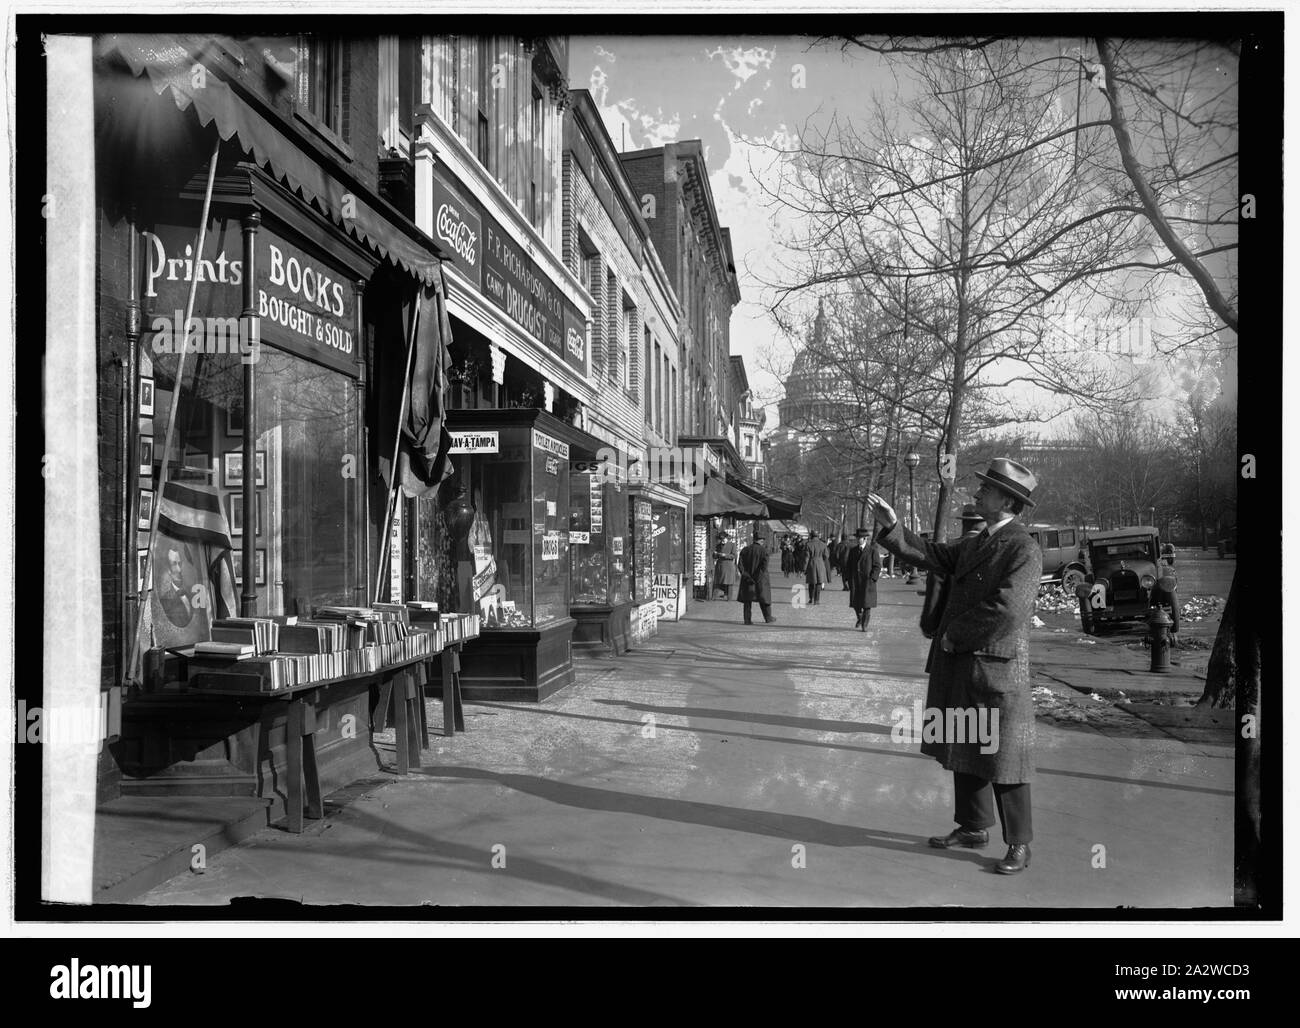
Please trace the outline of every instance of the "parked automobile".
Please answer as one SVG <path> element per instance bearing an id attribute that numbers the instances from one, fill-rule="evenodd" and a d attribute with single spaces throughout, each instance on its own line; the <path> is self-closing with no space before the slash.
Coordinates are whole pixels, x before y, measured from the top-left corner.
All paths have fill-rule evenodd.
<path id="1" fill-rule="evenodd" d="M 1081 529 L 1069 526 L 1039 524 L 1027 526 L 1029 533 L 1039 545 L 1043 555 L 1043 568 L 1041 584 L 1052 584 L 1059 583 L 1069 591 L 1084 583 L 1088 570 L 1085 543 L 1086 537 Z"/>
<path id="2" fill-rule="evenodd" d="M 1134 526 L 1091 534 L 1086 542 L 1091 569 L 1079 591 L 1081 623 L 1085 633 L 1094 634 L 1115 623 L 1147 619 L 1154 607 L 1176 604 L 1176 576 L 1173 568 L 1175 552 L 1171 544 L 1161 545 L 1158 530 L 1150 526 Z"/>

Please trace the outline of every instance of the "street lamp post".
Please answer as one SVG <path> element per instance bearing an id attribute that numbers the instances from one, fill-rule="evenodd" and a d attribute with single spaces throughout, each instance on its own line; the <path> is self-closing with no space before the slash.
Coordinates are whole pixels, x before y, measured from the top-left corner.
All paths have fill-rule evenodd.
<path id="1" fill-rule="evenodd" d="M 908 469 L 909 479 L 909 526 L 913 531 L 917 531 L 919 527 L 916 522 L 915 515 L 914 471 L 920 462 L 920 455 L 914 452 L 910 452 L 903 458 Z M 906 584 L 915 584 L 918 580 L 915 566 L 911 564 Z"/>

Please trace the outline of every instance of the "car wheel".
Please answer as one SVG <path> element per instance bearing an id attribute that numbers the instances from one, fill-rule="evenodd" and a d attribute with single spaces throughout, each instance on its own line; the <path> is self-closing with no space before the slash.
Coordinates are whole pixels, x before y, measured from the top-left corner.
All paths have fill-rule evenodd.
<path id="1" fill-rule="evenodd" d="M 1067 592 L 1072 593 L 1076 590 L 1078 586 L 1084 584 L 1085 574 L 1081 569 L 1073 568 L 1066 570 L 1062 577 L 1062 586 Z"/>

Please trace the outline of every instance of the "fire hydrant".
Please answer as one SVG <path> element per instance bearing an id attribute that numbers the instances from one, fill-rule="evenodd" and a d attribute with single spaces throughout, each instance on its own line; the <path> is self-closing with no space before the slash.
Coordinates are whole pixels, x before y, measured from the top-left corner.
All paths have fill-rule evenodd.
<path id="1" fill-rule="evenodd" d="M 1151 642 L 1151 659 L 1150 672 L 1165 673 L 1170 672 L 1170 646 L 1169 629 L 1174 622 L 1162 608 L 1157 607 L 1148 618 Z"/>

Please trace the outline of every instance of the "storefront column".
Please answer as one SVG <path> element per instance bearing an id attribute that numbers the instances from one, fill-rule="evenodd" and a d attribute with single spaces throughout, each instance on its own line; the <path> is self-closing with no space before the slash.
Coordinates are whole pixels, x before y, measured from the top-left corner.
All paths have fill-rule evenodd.
<path id="1" fill-rule="evenodd" d="M 44 376 L 44 627 L 41 735 L 32 741 L 42 746 L 42 810 L 41 897 L 46 902 L 89 903 L 92 897 L 95 811 L 101 704 L 102 602 L 96 576 L 101 565 L 100 540 L 96 309 L 97 229 L 92 41 L 90 37 L 52 34 L 45 39 L 47 80 L 46 153 L 46 332 Z"/>
<path id="2" fill-rule="evenodd" d="M 351 475 L 357 495 L 353 508 L 359 524 L 365 527 L 361 542 L 363 548 L 356 553 L 355 562 L 354 604 L 360 606 L 367 605 L 367 590 L 370 579 L 369 560 L 371 541 L 368 452 L 365 437 L 365 398 L 368 379 L 366 372 L 366 355 L 363 309 L 364 291 L 366 283 L 365 279 L 355 279 L 356 305 L 355 326 L 357 375 L 354 381 L 356 409 L 358 413 L 352 466 L 343 470 L 345 479 Z"/>
<path id="3" fill-rule="evenodd" d="M 241 616 L 256 617 L 256 576 L 255 572 L 257 511 L 256 452 L 257 435 L 255 373 L 257 360 L 246 360 L 243 365 L 243 402 L 244 414 L 242 499 L 245 521 L 241 542 L 242 585 L 240 600 Z M 243 234 L 243 307 L 240 332 L 247 332 L 260 348 L 259 323 L 256 302 L 256 235 L 262 216 L 255 211 L 245 215 L 241 222 Z"/>

